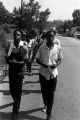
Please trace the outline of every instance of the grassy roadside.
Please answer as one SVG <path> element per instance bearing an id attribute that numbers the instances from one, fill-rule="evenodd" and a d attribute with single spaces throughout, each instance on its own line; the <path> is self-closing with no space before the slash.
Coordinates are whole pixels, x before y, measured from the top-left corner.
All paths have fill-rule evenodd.
<path id="1" fill-rule="evenodd" d="M 0 41 L 0 81 L 1 81 L 5 78 L 6 74 L 7 65 L 5 61 L 4 52 L 4 50 L 2 46 L 2 43 Z M 13 40 L 13 28 L 10 33 L 6 33 L 5 31 L 5 37 L 8 41 Z"/>

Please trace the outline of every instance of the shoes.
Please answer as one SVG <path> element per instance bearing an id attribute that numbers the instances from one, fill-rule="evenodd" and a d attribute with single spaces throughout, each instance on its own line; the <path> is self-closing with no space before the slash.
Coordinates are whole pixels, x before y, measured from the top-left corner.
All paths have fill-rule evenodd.
<path id="1" fill-rule="evenodd" d="M 51 116 L 47 115 L 47 116 L 46 120 L 51 120 Z"/>
<path id="2" fill-rule="evenodd" d="M 15 115 L 13 114 L 18 114 L 19 113 L 19 109 L 20 103 L 18 102 L 19 103 L 15 102 L 13 104 L 12 114 Z"/>
<path id="3" fill-rule="evenodd" d="M 42 111 L 46 113 L 47 107 L 45 104 L 42 110 Z"/>
<path id="4" fill-rule="evenodd" d="M 18 114 L 19 113 L 16 113 L 12 112 L 12 120 L 17 120 Z"/>

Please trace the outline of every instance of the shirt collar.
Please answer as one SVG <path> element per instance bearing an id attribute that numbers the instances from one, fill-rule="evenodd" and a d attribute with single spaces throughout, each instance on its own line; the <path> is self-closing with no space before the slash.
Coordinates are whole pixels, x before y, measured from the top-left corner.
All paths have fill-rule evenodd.
<path id="1" fill-rule="evenodd" d="M 20 41 L 19 44 L 17 48 L 20 48 L 21 46 L 23 46 L 23 41 Z M 14 45 L 13 48 L 16 48 L 16 46 Z M 15 44 L 13 43 L 13 44 Z"/>
<path id="2" fill-rule="evenodd" d="M 48 49 L 49 49 L 53 48 L 55 44 L 51 46 L 51 48 L 48 47 L 46 43 L 44 46 Z"/>

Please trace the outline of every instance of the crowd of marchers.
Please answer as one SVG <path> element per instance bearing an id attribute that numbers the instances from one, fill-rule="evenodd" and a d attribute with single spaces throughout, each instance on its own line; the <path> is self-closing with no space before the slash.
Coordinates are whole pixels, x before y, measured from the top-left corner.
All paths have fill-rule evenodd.
<path id="1" fill-rule="evenodd" d="M 36 30 L 34 29 L 29 33 L 24 31 L 18 30 L 18 29 L 13 32 L 13 38 L 14 40 L 10 42 L 7 42 L 5 41 L 3 46 L 5 50 L 5 55 L 6 63 L 8 64 L 9 68 L 8 77 L 9 75 L 9 86 L 11 95 L 13 100 L 12 119 L 12 120 L 16 120 L 19 112 L 21 100 L 22 90 L 22 83 L 26 81 L 23 81 L 25 69 L 25 65 L 27 69 L 27 75 L 32 75 L 31 70 L 32 64 L 34 61 L 34 60 L 40 65 L 39 74 L 39 78 L 41 89 L 43 101 L 44 106 L 42 110 L 42 111 L 46 112 L 46 120 L 51 120 L 51 114 L 54 101 L 54 93 L 56 89 L 58 72 L 57 67 L 61 62 L 62 57 L 61 50 L 61 45 L 59 40 L 55 37 L 56 33 L 56 28 L 51 28 L 48 30 L 43 30 L 41 34 L 37 34 Z"/>

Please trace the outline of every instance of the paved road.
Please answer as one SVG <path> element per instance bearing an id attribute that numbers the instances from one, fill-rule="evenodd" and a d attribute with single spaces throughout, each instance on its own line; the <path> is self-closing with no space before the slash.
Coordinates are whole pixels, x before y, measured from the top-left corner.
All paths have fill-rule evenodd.
<path id="1" fill-rule="evenodd" d="M 57 90 L 55 94 L 55 102 L 53 112 L 55 120 L 80 120 L 80 41 L 76 41 L 75 39 L 71 38 L 64 38 L 60 37 L 62 46 L 62 50 L 64 58 L 62 61 L 62 63 L 59 67 L 59 75 L 58 79 Z"/>
<path id="2" fill-rule="evenodd" d="M 61 41 L 62 46 L 62 50 L 64 58 L 63 57 L 62 63 L 59 67 L 59 73 L 57 87 L 55 94 L 54 107 L 53 105 L 52 116 L 52 120 L 80 120 L 80 42 L 72 38 L 67 38 L 59 37 L 59 38 Z M 40 85 L 38 81 L 38 72 L 39 66 L 35 64 L 34 64 L 32 68 L 32 73 L 33 73 L 32 77 L 27 75 L 25 72 L 25 79 L 23 79 L 27 82 L 24 84 L 23 85 L 23 91 L 21 104 L 20 108 L 20 112 L 18 120 L 42 120 L 46 118 L 46 114 L 41 111 L 42 106 L 43 108 L 43 103 L 40 89 Z M 0 82 L 0 120 L 10 120 L 11 118 L 12 102 L 13 102 L 9 92 L 8 80 L 8 76 L 1 84 Z"/>

